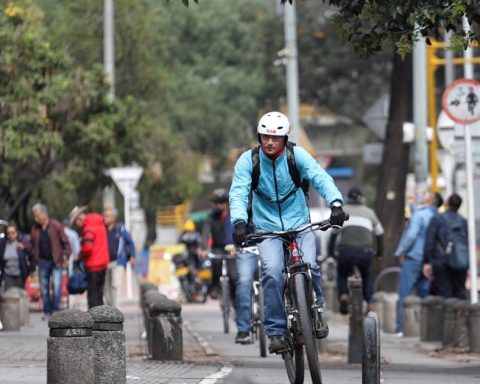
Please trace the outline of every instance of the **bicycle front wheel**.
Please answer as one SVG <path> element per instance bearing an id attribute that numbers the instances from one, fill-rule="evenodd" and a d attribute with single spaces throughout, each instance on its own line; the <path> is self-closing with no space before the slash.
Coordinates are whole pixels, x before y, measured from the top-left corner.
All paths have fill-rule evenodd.
<path id="1" fill-rule="evenodd" d="M 306 353 L 311 377 L 314 384 L 320 384 L 322 383 L 316 343 L 312 325 L 312 317 L 307 296 L 307 289 L 308 285 L 304 274 L 298 273 L 293 276 L 294 290 L 294 297 L 299 316 L 298 320 L 300 324 L 303 336 Z"/>
<path id="2" fill-rule="evenodd" d="M 259 343 L 260 353 L 260 357 L 266 357 L 266 335 L 263 323 L 264 319 L 264 303 L 263 288 L 261 284 L 259 284 L 258 291 L 258 295 L 257 300 L 258 298 L 258 328 L 257 326 Z"/>
<path id="3" fill-rule="evenodd" d="M 224 333 L 229 333 L 229 318 L 231 306 L 230 299 L 230 288 L 228 279 L 221 279 L 220 286 L 221 284 L 221 295 L 220 302 L 222 313 L 223 321 Z"/>

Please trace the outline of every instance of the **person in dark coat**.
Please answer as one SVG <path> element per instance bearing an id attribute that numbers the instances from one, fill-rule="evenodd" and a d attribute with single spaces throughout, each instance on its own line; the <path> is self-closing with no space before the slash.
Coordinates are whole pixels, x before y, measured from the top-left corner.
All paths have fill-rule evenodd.
<path id="1" fill-rule="evenodd" d="M 0 240 L 3 244 L 0 244 L 0 267 L 2 278 L 5 283 L 5 290 L 7 290 L 11 287 L 25 288 L 25 282 L 27 277 L 35 268 L 35 264 L 29 243 L 27 239 L 19 234 L 18 229 L 15 223 L 9 223 L 6 229 L 6 237 Z"/>

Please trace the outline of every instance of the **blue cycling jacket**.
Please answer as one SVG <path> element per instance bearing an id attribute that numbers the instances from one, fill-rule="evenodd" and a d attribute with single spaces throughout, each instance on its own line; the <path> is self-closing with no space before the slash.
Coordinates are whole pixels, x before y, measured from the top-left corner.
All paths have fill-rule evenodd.
<path id="1" fill-rule="evenodd" d="M 301 188 L 297 188 L 289 172 L 286 151 L 275 160 L 269 159 L 262 150 L 259 151 L 260 175 L 258 185 L 258 193 L 252 193 L 252 203 L 253 223 L 258 231 L 268 231 L 294 229 L 309 221 L 309 215 L 308 208 L 304 194 Z M 251 190 L 252 172 L 252 151 L 248 150 L 241 155 L 235 166 L 233 179 L 229 195 L 231 221 L 234 223 L 240 220 L 247 222 L 248 218 L 247 209 Z M 338 199 L 343 205 L 343 198 L 332 179 L 309 153 L 299 146 L 294 146 L 295 162 L 301 178 L 309 181 L 311 186 L 322 196 L 329 206 Z"/>

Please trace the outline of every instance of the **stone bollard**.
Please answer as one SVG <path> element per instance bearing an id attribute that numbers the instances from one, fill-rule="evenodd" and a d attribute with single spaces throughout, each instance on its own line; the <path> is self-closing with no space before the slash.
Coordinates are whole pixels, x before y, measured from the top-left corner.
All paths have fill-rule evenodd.
<path id="1" fill-rule="evenodd" d="M 445 347 L 452 347 L 454 338 L 455 318 L 455 305 L 461 300 L 454 298 L 450 298 L 445 300 L 444 304 L 443 317 L 443 322 L 442 345 Z"/>
<path id="2" fill-rule="evenodd" d="M 467 350 L 469 347 L 469 303 L 463 300 L 459 300 L 454 307 L 455 315 L 455 319 L 452 345 L 456 348 L 463 350 Z"/>
<path id="3" fill-rule="evenodd" d="M 96 383 L 95 379 L 94 360 L 94 340 L 92 334 L 93 319 L 90 315 L 77 309 L 66 309 L 53 314 L 48 323 L 50 330 L 50 335 L 47 341 L 47 384 L 62 384 L 66 383 L 85 384 L 92 384 Z"/>
<path id="4" fill-rule="evenodd" d="M 8 331 L 16 331 L 20 330 L 21 323 L 21 319 L 20 300 L 21 300 L 20 291 L 18 288 L 12 287 L 2 294 L 0 308 L 1 320 L 3 324 L 3 330 Z"/>
<path id="5" fill-rule="evenodd" d="M 403 301 L 404 309 L 404 325 L 403 332 L 405 337 L 419 337 L 420 333 L 420 319 L 421 299 L 417 296 L 409 296 Z"/>
<path id="6" fill-rule="evenodd" d="M 383 320 L 381 323 L 383 331 L 387 333 L 395 333 L 396 329 L 397 310 L 398 294 L 391 292 L 386 292 L 383 298 L 383 314 L 382 318 Z"/>
<path id="7" fill-rule="evenodd" d="M 144 302 L 145 294 L 150 291 L 158 292 L 158 288 L 155 284 L 148 282 L 142 282 L 139 287 L 140 297 L 140 307 L 143 308 L 144 306 Z"/>
<path id="8" fill-rule="evenodd" d="M 152 329 L 151 327 L 152 323 L 150 317 L 150 308 L 152 304 L 158 301 L 168 301 L 167 297 L 163 295 L 158 292 L 151 290 L 146 293 L 144 301 L 144 324 L 146 333 L 147 343 L 147 352 L 149 356 L 152 356 L 153 350 L 153 346 Z"/>
<path id="9" fill-rule="evenodd" d="M 326 281 L 328 282 L 325 282 L 322 288 L 325 300 L 325 304 L 327 309 L 331 310 L 333 312 L 338 312 L 338 302 L 336 285 L 330 281 Z"/>
<path id="10" fill-rule="evenodd" d="M 19 290 L 20 296 L 20 320 L 21 326 L 28 325 L 30 321 L 29 314 L 29 296 L 26 290 L 25 289 L 21 289 Z"/>
<path id="11" fill-rule="evenodd" d="M 381 374 L 380 370 L 381 366 L 380 345 L 380 326 L 378 317 L 376 312 L 370 311 L 363 321 L 362 368 L 362 384 L 380 384 Z"/>
<path id="12" fill-rule="evenodd" d="M 120 383 L 118 384 L 126 383 L 126 347 L 125 334 L 123 330 L 124 317 L 121 311 L 114 307 L 104 305 L 91 308 L 88 312 L 91 316 L 94 322 L 93 327 L 94 351 L 95 355 L 95 383 L 99 384 Z"/>
<path id="13" fill-rule="evenodd" d="M 177 303 L 171 300 L 160 299 L 150 304 L 150 325 L 152 340 L 152 353 L 151 355 L 153 360 L 172 360 L 183 361 L 183 342 L 182 329 L 181 306 Z"/>
<path id="14" fill-rule="evenodd" d="M 471 305 L 469 309 L 470 314 L 469 323 L 469 332 L 470 336 L 469 341 L 470 341 L 469 345 L 469 349 L 470 353 L 480 353 L 480 331 L 479 333 L 480 325 L 480 304 L 476 303 Z"/>
<path id="15" fill-rule="evenodd" d="M 362 281 L 361 279 L 351 278 L 349 281 L 350 292 L 349 309 L 349 325 L 348 348 L 348 363 L 362 363 L 362 341 L 363 337 L 362 333 L 363 311 L 363 304 Z"/>
<path id="16" fill-rule="evenodd" d="M 444 309 L 444 298 L 437 296 L 429 296 L 421 301 L 421 314 L 420 337 L 420 341 L 442 341 Z"/>
<path id="17" fill-rule="evenodd" d="M 373 295 L 372 299 L 372 303 L 370 303 L 370 310 L 376 312 L 380 325 L 383 321 L 383 316 L 384 298 L 386 294 L 386 292 L 382 291 L 378 291 Z"/>

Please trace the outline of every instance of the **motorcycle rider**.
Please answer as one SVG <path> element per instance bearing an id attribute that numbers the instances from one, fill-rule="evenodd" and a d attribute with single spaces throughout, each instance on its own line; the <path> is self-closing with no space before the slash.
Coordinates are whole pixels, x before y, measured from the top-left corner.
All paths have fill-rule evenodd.
<path id="1" fill-rule="evenodd" d="M 248 150 L 241 155 L 236 164 L 230 194 L 230 205 L 231 219 L 234 226 L 234 243 L 240 245 L 246 242 L 248 216 L 247 208 L 250 195 L 252 196 L 252 217 L 257 232 L 297 228 L 309 221 L 309 211 L 306 197 L 302 189 L 293 181 L 287 156 L 293 152 L 298 173 L 314 187 L 325 200 L 331 209 L 330 223 L 334 226 L 342 226 L 346 216 L 342 210 L 343 198 L 330 176 L 323 170 L 315 159 L 302 148 L 298 146 L 287 148 L 290 123 L 287 117 L 279 112 L 269 112 L 259 120 L 257 131 L 260 147 L 258 152 L 261 169 L 256 189 L 252 191 L 253 173 L 254 169 L 252 150 Z M 287 322 L 283 298 L 284 286 L 283 271 L 284 267 L 283 246 L 281 239 L 273 238 L 265 240 L 258 244 L 262 265 L 262 280 L 265 302 L 265 330 L 270 340 L 269 349 L 270 353 L 282 353 L 288 349 L 285 339 Z M 327 337 L 328 328 L 323 310 L 324 300 L 321 287 L 320 270 L 316 260 L 315 233 L 306 231 L 296 237 L 304 261 L 310 263 L 315 294 L 316 307 L 319 318 L 316 327 L 318 337 Z"/>

